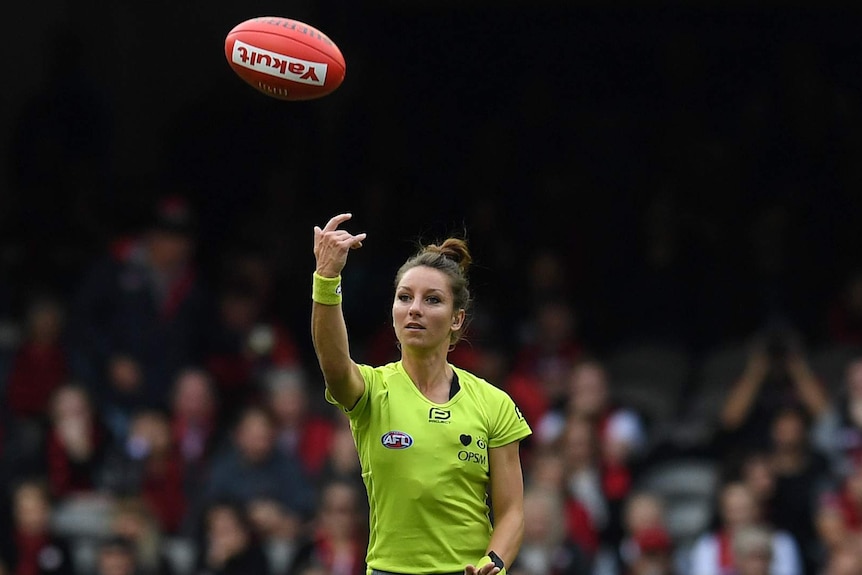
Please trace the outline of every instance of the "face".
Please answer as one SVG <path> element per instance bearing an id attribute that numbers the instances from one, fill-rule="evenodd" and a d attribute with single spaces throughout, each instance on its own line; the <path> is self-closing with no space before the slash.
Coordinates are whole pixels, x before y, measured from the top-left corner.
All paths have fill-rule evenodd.
<path id="1" fill-rule="evenodd" d="M 182 417 L 200 421 L 206 420 L 211 415 L 214 408 L 214 400 L 206 376 L 202 373 L 191 371 L 181 375 L 177 383 L 177 388 L 173 404 L 173 411 Z"/>
<path id="2" fill-rule="evenodd" d="M 336 484 L 328 487 L 324 492 L 320 512 L 321 528 L 336 538 L 349 537 L 357 524 L 358 515 L 357 494 L 355 490 L 346 485 Z"/>
<path id="3" fill-rule="evenodd" d="M 449 348 L 451 331 L 460 329 L 464 319 L 465 310 L 454 310 L 452 293 L 448 278 L 442 271 L 424 266 L 419 266 L 406 271 L 396 289 L 392 312 L 394 329 L 398 340 L 404 349 L 432 351 Z"/>
<path id="4" fill-rule="evenodd" d="M 90 417 L 90 407 L 88 399 L 80 390 L 70 387 L 65 388 L 58 392 L 54 400 L 53 410 L 55 419 L 59 420 L 70 419 L 85 419 Z"/>
<path id="5" fill-rule="evenodd" d="M 739 575 L 768 575 L 770 571 L 771 559 L 771 554 L 769 549 L 759 549 L 757 550 L 752 550 L 737 559 Z"/>
<path id="6" fill-rule="evenodd" d="M 135 563 L 134 558 L 127 550 L 109 547 L 100 552 L 98 558 L 98 571 L 99 575 L 133 575 L 135 572 Z"/>
<path id="7" fill-rule="evenodd" d="M 757 515 L 756 504 L 751 492 L 744 486 L 740 484 L 733 484 L 726 487 L 722 494 L 721 509 L 722 515 L 725 525 L 732 527 L 749 524 L 755 520 Z"/>
<path id="8" fill-rule="evenodd" d="M 590 417 L 598 414 L 605 406 L 608 399 L 606 374 L 600 366 L 592 364 L 584 364 L 574 368 L 570 379 L 571 405 L 576 412 Z"/>
<path id="9" fill-rule="evenodd" d="M 745 464 L 743 470 L 743 479 L 748 486 L 756 496 L 762 500 L 769 497 L 773 493 L 775 481 L 773 473 L 768 460 L 765 456 L 756 455 L 750 458 Z"/>
<path id="10" fill-rule="evenodd" d="M 150 233 L 148 245 L 150 261 L 157 269 L 171 271 L 183 266 L 190 260 L 193 250 L 193 241 L 187 236 L 158 230 Z"/>
<path id="11" fill-rule="evenodd" d="M 242 453 L 244 458 L 252 462 L 259 462 L 265 459 L 271 452 L 273 445 L 273 431 L 269 421 L 264 415 L 257 413 L 250 413 L 244 417 L 237 431 L 237 444 Z"/>
<path id="12" fill-rule="evenodd" d="M 806 439 L 806 432 L 804 423 L 798 414 L 791 412 L 786 412 L 777 418 L 773 424 L 772 429 L 772 439 L 777 449 L 794 449 L 805 443 Z"/>
<path id="13" fill-rule="evenodd" d="M 664 523 L 662 503 L 658 498 L 650 494 L 643 493 L 634 495 L 630 500 L 627 506 L 625 520 L 627 529 L 631 534 L 645 529 L 659 527 Z"/>
<path id="14" fill-rule="evenodd" d="M 39 488 L 31 486 L 21 486 L 15 494 L 14 503 L 14 513 L 17 526 L 23 531 L 30 533 L 40 533 L 45 531 L 48 527 L 50 516 L 50 510 L 48 502 L 43 493 Z"/>

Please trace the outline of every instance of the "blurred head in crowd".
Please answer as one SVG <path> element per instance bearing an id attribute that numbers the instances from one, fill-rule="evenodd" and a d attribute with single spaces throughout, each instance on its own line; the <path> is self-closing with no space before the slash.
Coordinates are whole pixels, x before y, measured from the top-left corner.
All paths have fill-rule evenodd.
<path id="1" fill-rule="evenodd" d="M 99 545 L 96 558 L 96 575 L 136 575 L 138 571 L 134 544 L 123 537 L 115 536 L 104 541 Z"/>
<path id="2" fill-rule="evenodd" d="M 857 535 L 843 540 L 842 543 L 831 550 L 825 562 L 826 563 L 823 575 L 857 575 L 862 574 L 862 539 Z"/>
<path id="3" fill-rule="evenodd" d="M 204 541 L 199 549 L 204 564 L 211 569 L 221 570 L 231 560 L 247 553 L 253 547 L 257 547 L 257 540 L 251 523 L 242 507 L 230 502 L 222 501 L 211 504 L 207 509 L 204 516 Z"/>
<path id="4" fill-rule="evenodd" d="M 535 453 L 531 459 L 529 467 L 527 470 L 527 482 L 539 488 L 563 491 L 565 482 L 565 467 L 563 459 L 557 450 L 550 448 L 544 448 Z"/>
<path id="5" fill-rule="evenodd" d="M 772 445 L 774 450 L 779 453 L 804 451 L 809 447 L 808 428 L 808 418 L 802 408 L 793 406 L 787 406 L 780 409 L 773 418 L 770 431 Z"/>
<path id="6" fill-rule="evenodd" d="M 636 534 L 647 529 L 665 526 L 665 507 L 663 499 L 658 494 L 648 491 L 636 491 L 629 495 L 624 504 L 623 513 L 624 528 L 630 534 Z"/>
<path id="7" fill-rule="evenodd" d="M 127 541 L 132 545 L 136 561 L 144 573 L 156 573 L 160 567 L 161 553 L 160 546 L 162 542 L 158 521 L 144 500 L 134 497 L 118 499 L 113 506 L 110 524 L 112 534 Z"/>
<path id="8" fill-rule="evenodd" d="M 244 408 L 240 414 L 234 430 L 234 438 L 235 444 L 243 459 L 250 463 L 255 464 L 265 461 L 273 451 L 275 443 L 274 425 L 271 414 L 261 406 L 251 405 Z"/>
<path id="9" fill-rule="evenodd" d="M 566 528 L 563 515 L 560 511 L 565 506 L 560 492 L 539 485 L 527 486 L 524 497 L 524 543 L 544 547 L 550 549 L 562 542 L 566 535 Z"/>
<path id="10" fill-rule="evenodd" d="M 269 396 L 269 404 L 279 427 L 300 425 L 307 412 L 309 403 L 307 384 L 304 372 L 298 368 L 280 368 L 272 371 L 264 377 L 265 386 Z"/>
<path id="11" fill-rule="evenodd" d="M 756 525 L 745 525 L 735 530 L 732 536 L 731 542 L 738 575 L 769 575 L 773 555 L 772 540 L 772 534 L 770 530 L 764 527 Z"/>
<path id="12" fill-rule="evenodd" d="M 359 530 L 364 523 L 364 519 L 361 515 L 363 508 L 360 500 L 363 495 L 358 489 L 356 484 L 347 481 L 335 480 L 328 483 L 322 487 L 315 525 L 318 532 L 323 533 L 328 539 L 336 541 L 345 541 L 354 539 L 357 535 Z"/>
<path id="13" fill-rule="evenodd" d="M 248 517 L 256 533 L 261 540 L 276 541 L 292 541 L 299 535 L 301 526 L 295 514 L 287 512 L 281 502 L 270 498 L 257 498 L 249 501 L 246 507 Z"/>
<path id="14" fill-rule="evenodd" d="M 630 570 L 630 575 L 671 575 L 673 571 L 673 560 L 674 548 L 672 540 L 666 530 L 661 526 L 646 528 L 637 532 L 633 538 L 635 551 Z"/>
<path id="15" fill-rule="evenodd" d="M 567 472 L 593 468 L 597 462 L 597 451 L 598 447 L 596 433 L 592 422 L 581 417 L 570 416 L 567 420 L 563 433 L 559 440 L 561 454 Z"/>
<path id="16" fill-rule="evenodd" d="M 748 486 L 743 482 L 734 480 L 726 483 L 720 488 L 719 497 L 719 517 L 722 524 L 728 530 L 733 531 L 742 526 L 754 524 L 760 519 L 757 502 Z"/>
<path id="17" fill-rule="evenodd" d="M 135 413 L 132 419 L 127 440 L 127 448 L 130 454 L 137 458 L 142 458 L 146 457 L 157 458 L 165 457 L 172 452 L 173 444 L 169 416 L 163 411 L 152 409 L 147 409 Z"/>
<path id="18" fill-rule="evenodd" d="M 94 414 L 90 396 L 84 387 L 76 383 L 71 382 L 63 385 L 56 390 L 52 397 L 50 408 L 50 413 L 52 420 L 55 424 L 71 420 L 90 420 Z"/>
<path id="19" fill-rule="evenodd" d="M 171 404 L 171 408 L 174 418 L 190 423 L 207 424 L 216 416 L 217 402 L 214 385 L 208 372 L 199 368 L 187 368 L 179 373 L 175 380 Z"/>
<path id="20" fill-rule="evenodd" d="M 603 415 L 609 404 L 608 374 L 604 366 L 598 360 L 590 359 L 576 363 L 571 370 L 568 377 L 569 391 L 568 407 L 570 412 L 591 419 L 595 419 Z"/>
<path id="21" fill-rule="evenodd" d="M 773 496 L 775 491 L 775 476 L 768 455 L 765 451 L 756 450 L 744 455 L 740 467 L 740 477 L 757 501 L 762 506 L 769 502 Z"/>
<path id="22" fill-rule="evenodd" d="M 58 298 L 46 295 L 42 295 L 35 298 L 28 307 L 26 320 L 27 338 L 36 344 L 48 345 L 57 341 L 60 337 L 64 328 L 65 312 L 64 306 Z"/>
<path id="23" fill-rule="evenodd" d="M 170 275 L 185 268 L 192 257 L 195 245 L 195 216 L 189 203 L 185 198 L 178 196 L 164 197 L 158 201 L 146 235 L 149 262 L 157 271 Z"/>
<path id="24" fill-rule="evenodd" d="M 44 482 L 32 478 L 19 483 L 14 487 L 12 501 L 14 522 L 17 531 L 27 535 L 37 535 L 47 533 L 50 527 L 51 511 L 51 504 L 47 486 Z"/>

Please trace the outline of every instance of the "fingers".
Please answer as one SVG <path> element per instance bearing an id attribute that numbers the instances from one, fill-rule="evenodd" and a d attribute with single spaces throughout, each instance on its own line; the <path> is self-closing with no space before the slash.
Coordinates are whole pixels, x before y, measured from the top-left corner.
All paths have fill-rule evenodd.
<path id="1" fill-rule="evenodd" d="M 352 213 L 343 213 L 333 217 L 329 220 L 325 226 L 322 231 L 325 232 L 329 232 L 337 229 L 339 225 L 348 220 L 352 218 Z"/>

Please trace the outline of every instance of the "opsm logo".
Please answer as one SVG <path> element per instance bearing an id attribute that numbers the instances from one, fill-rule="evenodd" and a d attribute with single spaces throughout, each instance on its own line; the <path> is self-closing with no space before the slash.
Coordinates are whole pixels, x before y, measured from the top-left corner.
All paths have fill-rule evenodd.
<path id="1" fill-rule="evenodd" d="M 409 448 L 413 443 L 413 439 L 409 434 L 399 431 L 389 431 L 381 437 L 381 442 L 383 446 L 389 449 L 394 449 L 399 450 Z"/>
<path id="2" fill-rule="evenodd" d="M 308 61 L 295 58 L 269 51 L 237 40 L 234 44 L 232 52 L 232 61 L 238 65 L 268 75 L 282 78 L 299 83 L 322 86 L 325 82 L 328 67 L 326 63 Z"/>

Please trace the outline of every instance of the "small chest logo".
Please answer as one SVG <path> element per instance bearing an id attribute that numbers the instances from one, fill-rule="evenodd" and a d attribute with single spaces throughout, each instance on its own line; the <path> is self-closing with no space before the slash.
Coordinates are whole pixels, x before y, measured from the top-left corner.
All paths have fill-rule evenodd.
<path id="1" fill-rule="evenodd" d="M 389 449 L 394 449 L 399 450 L 409 448 L 413 443 L 413 439 L 409 434 L 399 431 L 389 431 L 381 437 L 381 442 L 383 446 Z"/>

